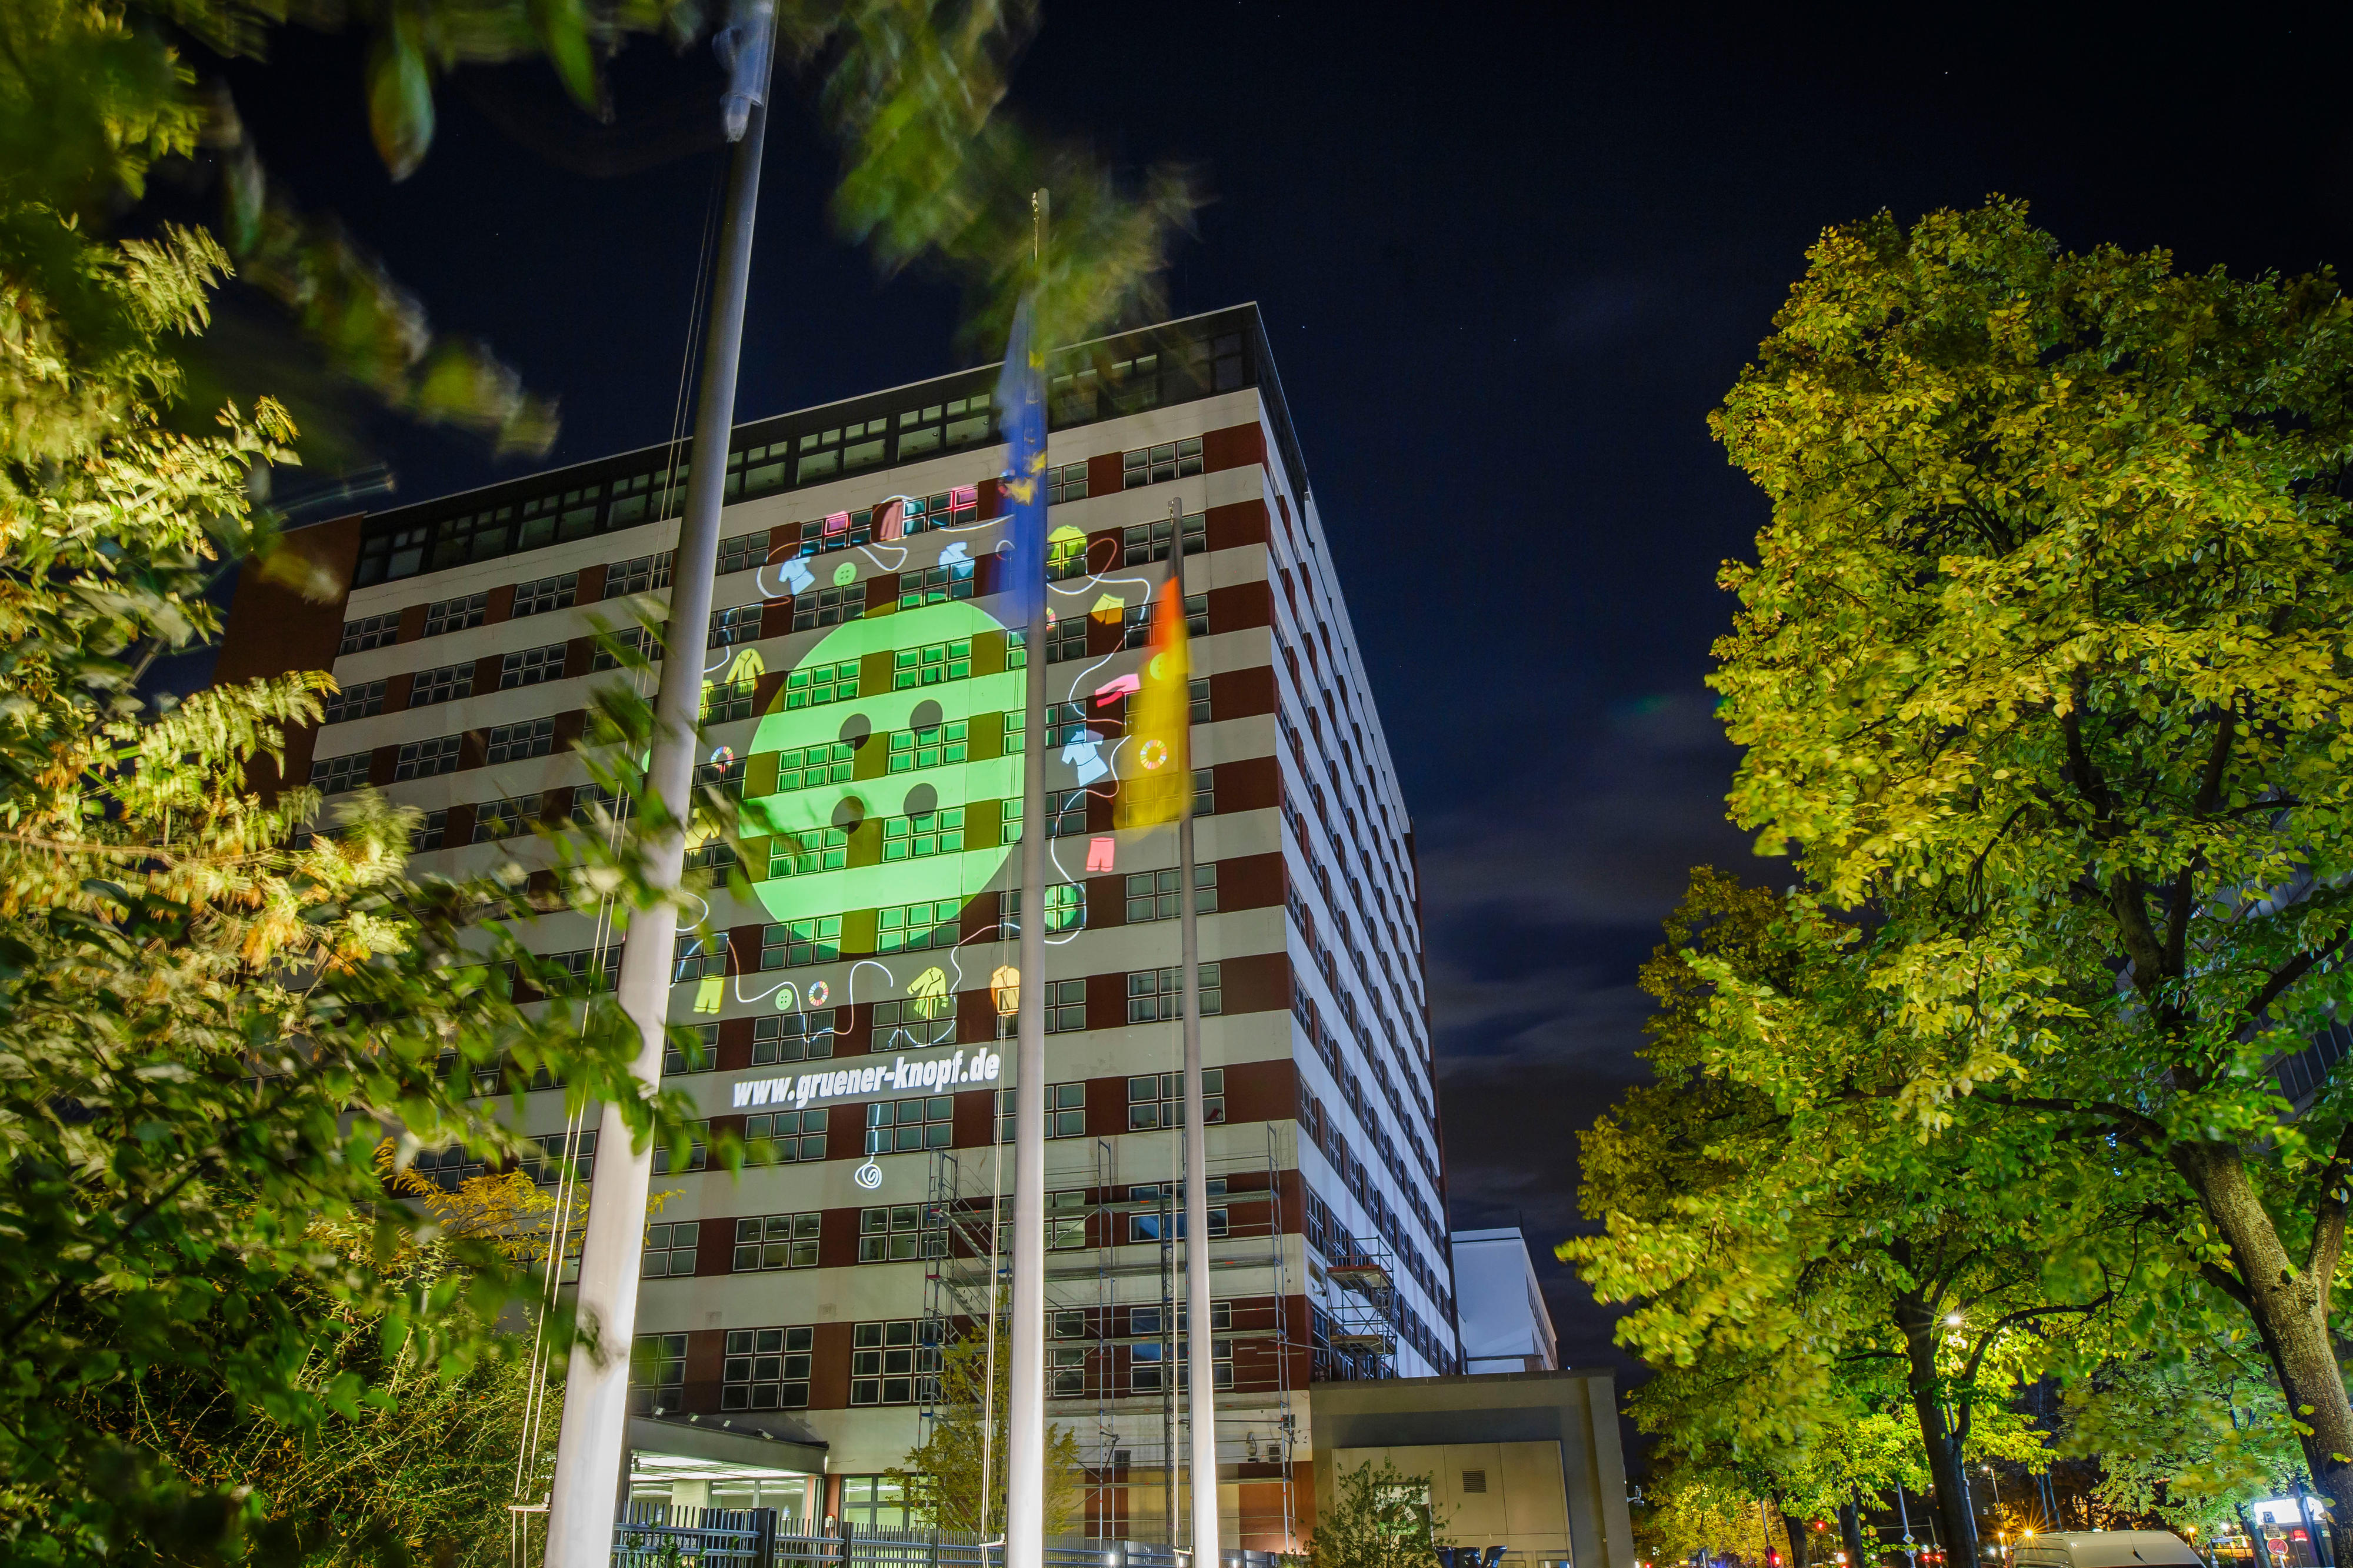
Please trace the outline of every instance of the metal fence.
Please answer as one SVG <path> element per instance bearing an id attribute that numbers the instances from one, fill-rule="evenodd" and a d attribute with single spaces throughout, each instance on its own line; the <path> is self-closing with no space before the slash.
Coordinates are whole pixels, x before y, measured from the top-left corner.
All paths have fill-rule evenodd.
<path id="1" fill-rule="evenodd" d="M 664 1504 L 636 1503 L 615 1530 L 614 1568 L 1005 1568 L 1005 1549 L 1001 1539 L 985 1542 L 974 1532 L 931 1530 L 869 1530 L 843 1521 L 828 1522 L 780 1515 L 774 1510 L 670 1509 Z M 1070 1537 L 1049 1541 L 1044 1547 L 1044 1568 L 1186 1568 L 1191 1557 L 1160 1543 Z M 1278 1568 L 1278 1556 L 1261 1552 L 1227 1551 L 1221 1568 Z"/>

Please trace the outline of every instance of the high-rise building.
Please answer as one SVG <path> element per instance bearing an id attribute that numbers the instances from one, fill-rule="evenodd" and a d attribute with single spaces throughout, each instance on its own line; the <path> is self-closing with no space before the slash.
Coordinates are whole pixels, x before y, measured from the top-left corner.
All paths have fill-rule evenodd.
<path id="1" fill-rule="evenodd" d="M 1176 536 L 1190 626 L 1219 1484 L 1232 1544 L 1292 1546 L 1303 1523 L 1312 1384 L 1460 1371 L 1411 828 L 1257 311 L 1242 306 L 1060 351 L 1050 360 L 1051 627 L 1041 649 L 999 619 L 999 445 L 990 365 L 735 427 L 711 624 L 667 630 L 668 656 L 702 660 L 705 782 L 741 799 L 741 837 L 694 847 L 709 918 L 674 951 L 672 1081 L 754 1152 L 741 1177 L 658 1163 L 638 1309 L 635 1491 L 684 1501 L 762 1500 L 885 1528 L 904 1519 L 890 1479 L 937 1400 L 940 1348 L 986 1311 L 994 1192 L 1009 1191 L 1009 1015 L 1018 984 L 1048 986 L 1049 1418 L 1076 1436 L 1088 1470 L 1087 1531 L 1152 1540 L 1173 1516 L 1166 1479 L 1184 1454 L 1176 1133 L 1182 1106 L 1176 832 L 1113 828 L 1126 701 Z M 331 667 L 340 686 L 320 728 L 291 739 L 287 768 L 328 798 L 370 784 L 419 811 L 417 867 L 453 874 L 554 864 L 546 833 L 612 809 L 575 746 L 599 683 L 649 680 L 617 654 L 661 622 L 690 454 L 683 444 L 641 449 L 295 533 L 296 547 L 350 588 L 323 608 L 249 574 L 231 612 L 222 676 Z M 526 1096 L 541 1181 L 587 1176 L 591 1142 L 553 1089 Z M 530 936 L 586 977 L 616 973 L 623 933 L 564 912 Z M 1051 883 L 1038 911 L 1018 908 L 1017 840 L 1026 826 L 1050 835 Z M 1049 821 L 1021 823 L 1021 752 L 1048 748 Z M 1018 976 L 1017 923 L 1046 921 L 1047 974 Z M 1042 733 L 1021 709 L 1026 659 L 1051 665 Z M 419 1161 L 449 1183 L 473 1172 L 455 1149 Z"/>

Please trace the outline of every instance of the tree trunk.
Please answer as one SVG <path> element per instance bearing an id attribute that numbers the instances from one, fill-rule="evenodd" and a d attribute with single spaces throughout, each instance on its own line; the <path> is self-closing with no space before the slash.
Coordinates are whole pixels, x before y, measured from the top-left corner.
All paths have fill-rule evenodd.
<path id="1" fill-rule="evenodd" d="M 2247 1173 L 2242 1151 L 2234 1145 L 2182 1142 L 2168 1152 L 2232 1250 L 2232 1264 L 2247 1294 L 2250 1315 L 2274 1367 L 2285 1402 L 2309 1430 L 2300 1440 L 2316 1486 L 2328 1497 L 2331 1556 L 2341 1563 L 2353 1554 L 2353 1405 L 2335 1355 L 2327 1322 L 2329 1282 L 2324 1271 L 2308 1273 L 2293 1261 Z"/>
<path id="2" fill-rule="evenodd" d="M 1841 1536 L 1847 1554 L 1850 1568 L 1877 1568 L 1873 1556 L 1867 1553 L 1863 1542 L 1859 1506 L 1851 1500 L 1840 1506 L 1838 1515 Z"/>
<path id="3" fill-rule="evenodd" d="M 1791 1513 L 1776 1500 L 1776 1510 L 1779 1512 L 1789 1544 L 1789 1568 L 1810 1568 L 1810 1545 L 1808 1521 Z"/>
<path id="4" fill-rule="evenodd" d="M 1905 1336 L 1908 1363 L 1907 1384 L 1934 1485 L 1936 1510 L 1940 1520 L 1948 1568 L 1965 1563 L 1974 1565 L 1977 1555 L 1977 1535 L 1960 1444 L 1947 1423 L 1936 1368 L 1937 1315 L 1932 1306 L 1915 1292 L 1905 1292 L 1895 1301 L 1896 1324 Z"/>

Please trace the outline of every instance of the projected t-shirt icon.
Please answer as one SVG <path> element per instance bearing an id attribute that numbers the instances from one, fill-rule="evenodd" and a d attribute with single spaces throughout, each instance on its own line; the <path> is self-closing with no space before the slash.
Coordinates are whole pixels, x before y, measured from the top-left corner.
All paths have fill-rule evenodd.
<path id="1" fill-rule="evenodd" d="M 757 724 L 746 763 L 743 818 L 750 877 L 772 919 L 786 925 L 783 958 L 786 966 L 954 946 L 963 903 L 992 883 L 1018 832 L 1023 670 L 1008 667 L 1008 634 L 994 618 L 966 601 L 948 601 L 850 621 L 831 631 L 790 670 Z"/>

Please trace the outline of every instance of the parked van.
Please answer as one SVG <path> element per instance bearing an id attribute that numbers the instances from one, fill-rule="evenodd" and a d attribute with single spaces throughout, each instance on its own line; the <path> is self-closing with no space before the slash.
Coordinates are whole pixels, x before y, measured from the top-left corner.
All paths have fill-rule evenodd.
<path id="1" fill-rule="evenodd" d="M 2017 1568 L 2146 1568 L 2160 1565 L 2203 1565 L 2203 1560 L 2184 1540 L 2166 1531 L 2057 1531 L 2022 1537 L 2013 1552 Z"/>

